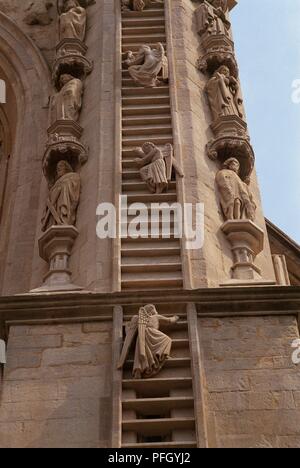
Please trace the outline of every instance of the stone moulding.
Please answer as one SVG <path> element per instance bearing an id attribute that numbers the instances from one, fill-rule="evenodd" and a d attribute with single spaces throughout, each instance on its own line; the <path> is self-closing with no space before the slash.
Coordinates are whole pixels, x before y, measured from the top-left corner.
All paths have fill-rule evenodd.
<path id="1" fill-rule="evenodd" d="M 222 135 L 210 141 L 209 141 L 206 147 L 207 154 L 210 159 L 214 161 L 219 161 L 220 164 L 224 163 L 228 158 L 234 156 L 240 163 L 240 177 L 244 182 L 249 183 L 251 174 L 254 168 L 255 160 L 254 152 L 248 138 L 242 136 L 226 135 Z"/>
<path id="2" fill-rule="evenodd" d="M 71 319 L 78 320 L 89 317 L 103 319 L 112 316 L 114 306 L 152 303 L 159 307 L 166 304 L 184 304 L 197 303 L 197 313 L 199 317 L 208 317 L 257 316 L 284 316 L 293 315 L 298 316 L 300 308 L 300 286 L 281 286 L 267 285 L 263 287 L 254 287 L 255 283 L 238 288 L 234 287 L 223 288 L 217 287 L 192 290 L 154 290 L 141 292 L 137 295 L 136 291 L 126 291 L 110 293 L 101 293 L 97 292 L 53 294 L 49 296 L 47 293 L 35 296 L 28 294 L 0 297 L 0 331 L 2 323 L 4 329 L 13 323 L 24 324 L 35 321 L 39 323 L 56 321 L 56 323 Z M 240 308 L 236 308 L 236 304 L 241 304 Z"/>

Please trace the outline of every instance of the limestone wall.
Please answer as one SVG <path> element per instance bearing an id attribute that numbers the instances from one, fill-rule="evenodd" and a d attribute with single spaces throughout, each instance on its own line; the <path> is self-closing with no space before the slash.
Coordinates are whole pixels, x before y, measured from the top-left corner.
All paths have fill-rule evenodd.
<path id="1" fill-rule="evenodd" d="M 297 321 L 293 316 L 277 317 L 248 317 L 216 319 L 200 319 L 199 324 L 206 380 L 206 399 L 210 446 L 218 447 L 287 448 L 300 447 L 300 391 L 299 368 L 292 361 L 292 342 L 299 337 Z"/>
<path id="2" fill-rule="evenodd" d="M 5 371 L 1 398 L 0 421 L 0 448 L 20 447 L 27 448 L 62 447 L 91 447 L 95 448 L 108 446 L 110 442 L 111 388 L 111 356 L 112 324 L 105 322 L 62 325 L 24 326 L 11 327 L 8 348 L 8 361 Z"/>

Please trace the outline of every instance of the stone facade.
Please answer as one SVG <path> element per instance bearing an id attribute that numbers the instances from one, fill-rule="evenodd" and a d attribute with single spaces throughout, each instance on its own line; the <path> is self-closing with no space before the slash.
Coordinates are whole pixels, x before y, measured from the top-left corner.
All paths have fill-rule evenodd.
<path id="1" fill-rule="evenodd" d="M 282 317 L 267 317 L 211 319 L 200 319 L 199 326 L 204 352 L 204 365 L 206 372 L 208 417 L 211 428 L 211 445 L 217 447 L 288 448 L 299 447 L 299 431 L 297 422 L 300 415 L 297 401 L 299 388 L 299 369 L 295 368 L 291 360 L 291 343 L 299 333 L 297 319 L 291 315 Z"/>
<path id="2" fill-rule="evenodd" d="M 1 446 L 11 448 L 16 447 L 101 447 L 110 446 L 109 433 L 106 429 L 109 425 L 111 401 L 111 385 L 109 377 L 111 371 L 112 333 L 111 323 L 103 322 L 61 325 L 15 326 L 10 328 L 8 351 L 8 363 L 5 369 L 3 390 L 1 400 L 1 419 L 0 428 Z"/>
<path id="3" fill-rule="evenodd" d="M 244 111 L 229 14 L 237 1 L 166 0 L 140 1 L 103 0 L 37 1 L 0 0 L 0 78 L 6 82 L 6 104 L 0 104 L 0 339 L 8 348 L 0 372 L 0 448 L 66 447 L 164 447 L 300 447 L 300 368 L 292 358 L 299 339 L 300 289 L 300 247 L 264 218 L 255 168 L 255 160 Z M 158 238 L 132 239 L 122 237 L 100 240 L 96 234 L 97 208 L 102 201 L 119 207 L 120 194 L 133 203 L 204 203 L 205 242 L 202 248 L 189 250 L 187 236 L 163 238 L 160 225 Z"/>

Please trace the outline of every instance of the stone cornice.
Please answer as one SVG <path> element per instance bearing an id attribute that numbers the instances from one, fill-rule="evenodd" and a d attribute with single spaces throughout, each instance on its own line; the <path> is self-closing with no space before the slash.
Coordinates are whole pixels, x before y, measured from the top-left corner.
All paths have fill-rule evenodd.
<path id="1" fill-rule="evenodd" d="M 199 315 L 208 316 L 230 316 L 277 315 L 300 314 L 300 287 L 267 287 L 256 287 L 205 289 L 186 291 L 161 291 L 127 292 L 107 294 L 90 293 L 86 292 L 38 295 L 24 295 L 0 298 L 0 322 L 8 323 L 15 322 L 21 323 L 41 321 L 50 322 L 76 321 L 111 319 L 113 311 L 113 307 L 117 305 L 138 306 L 147 302 L 159 305 L 169 304 L 176 305 L 191 303 L 196 303 Z"/>

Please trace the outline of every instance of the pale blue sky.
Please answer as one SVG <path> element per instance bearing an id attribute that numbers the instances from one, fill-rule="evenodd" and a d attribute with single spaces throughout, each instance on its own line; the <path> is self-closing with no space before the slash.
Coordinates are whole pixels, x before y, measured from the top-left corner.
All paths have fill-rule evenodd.
<path id="1" fill-rule="evenodd" d="M 237 54 L 250 134 L 256 155 L 256 164 L 263 200 L 265 215 L 275 224 L 300 244 L 300 103 L 297 105 L 292 102 L 292 82 L 296 79 L 300 79 L 300 0 L 239 0 L 239 4 L 231 13 Z"/>

